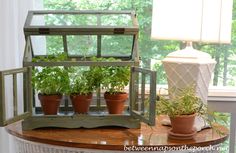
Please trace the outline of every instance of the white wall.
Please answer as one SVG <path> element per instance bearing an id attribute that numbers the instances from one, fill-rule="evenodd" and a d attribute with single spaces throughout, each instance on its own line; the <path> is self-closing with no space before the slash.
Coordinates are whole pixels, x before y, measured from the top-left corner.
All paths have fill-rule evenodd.
<path id="1" fill-rule="evenodd" d="M 42 1 L 44 0 L 0 0 L 0 70 L 22 67 L 22 61 L 24 49 L 25 41 L 24 37 L 23 28 L 25 20 L 28 10 L 31 10 L 35 8 L 42 8 Z M 6 132 L 4 128 L 0 128 L 0 153 L 14 153 L 12 141 L 10 137 Z"/>

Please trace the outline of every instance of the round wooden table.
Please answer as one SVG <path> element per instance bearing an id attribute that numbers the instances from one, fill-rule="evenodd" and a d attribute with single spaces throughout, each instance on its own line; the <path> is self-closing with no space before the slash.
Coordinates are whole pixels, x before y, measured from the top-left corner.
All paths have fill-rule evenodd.
<path id="1" fill-rule="evenodd" d="M 27 144 L 26 147 L 31 143 L 34 145 L 47 145 L 48 148 L 56 148 L 58 147 L 65 150 L 65 148 L 75 150 L 82 149 L 91 149 L 95 152 L 108 151 L 114 152 L 127 151 L 135 151 L 131 149 L 142 149 L 138 151 L 146 151 L 150 146 L 149 151 L 155 147 L 160 149 L 173 150 L 174 147 L 196 148 L 203 147 L 211 147 L 220 144 L 225 141 L 228 137 L 228 129 L 223 126 L 219 125 L 216 128 L 225 134 L 219 135 L 215 130 L 209 129 L 205 129 L 195 135 L 193 139 L 189 140 L 177 140 L 168 138 L 168 131 L 170 127 L 160 125 L 160 119 L 162 118 L 157 118 L 157 125 L 152 127 L 145 124 L 142 124 L 140 129 L 132 129 L 109 127 L 104 128 L 88 129 L 71 129 L 49 128 L 45 128 L 27 131 L 22 131 L 21 122 L 17 122 L 6 127 L 6 130 L 16 138 L 18 142 L 18 145 L 22 145 Z M 35 151 L 35 153 L 42 153 L 39 151 Z M 33 153 L 33 147 L 30 148 L 32 149 L 31 153 Z M 54 151 L 49 151 L 50 153 L 53 152 Z M 21 146 L 20 148 L 25 148 Z"/>

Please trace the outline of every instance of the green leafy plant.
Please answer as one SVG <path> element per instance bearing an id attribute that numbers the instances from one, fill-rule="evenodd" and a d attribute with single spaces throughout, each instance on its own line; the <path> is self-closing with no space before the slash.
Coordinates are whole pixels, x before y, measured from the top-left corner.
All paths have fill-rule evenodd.
<path id="1" fill-rule="evenodd" d="M 69 79 L 68 70 L 63 67 L 59 67 L 58 66 L 54 67 L 38 67 L 33 70 L 32 77 L 32 83 L 35 89 L 40 93 L 46 95 L 55 95 L 62 94 L 67 92 L 69 88 Z M 60 54 L 56 55 L 51 55 L 44 57 L 37 57 L 32 60 L 34 62 L 52 62 L 65 60 L 66 58 L 65 54 Z"/>
<path id="2" fill-rule="evenodd" d="M 77 75 L 72 79 L 72 85 L 70 90 L 70 94 L 79 94 L 86 95 L 92 93 L 94 89 L 96 89 L 98 85 L 97 86 L 96 75 L 97 72 L 92 68 L 88 69 L 90 70 L 80 71 L 79 72 L 75 74 Z"/>
<path id="3" fill-rule="evenodd" d="M 121 66 L 107 66 L 102 68 L 103 77 L 102 81 L 102 85 L 105 90 L 111 94 L 120 93 L 124 92 L 125 86 L 127 86 L 129 82 L 130 78 L 130 71 L 129 67 Z M 113 58 L 110 58 L 106 61 L 120 61 Z"/>
<path id="4" fill-rule="evenodd" d="M 207 107 L 197 95 L 196 97 L 194 86 L 190 86 L 183 89 L 179 89 L 179 94 L 176 96 L 172 98 L 167 98 L 163 96 L 160 96 L 160 100 L 157 103 L 157 114 L 163 114 L 173 117 L 180 115 L 190 115 L 195 113 L 198 115 L 203 115 L 207 113 Z"/>
<path id="5" fill-rule="evenodd" d="M 168 98 L 164 96 L 160 96 L 156 106 L 156 109 L 157 115 L 167 115 L 174 118 L 178 116 L 195 114 L 202 117 L 206 123 L 207 123 L 212 127 L 214 127 L 214 122 L 218 122 L 220 121 L 226 123 L 227 123 L 227 116 L 221 115 L 210 110 L 206 104 L 204 104 L 202 100 L 197 96 L 196 97 L 195 88 L 194 84 L 189 86 L 183 89 L 179 89 L 179 91 L 178 95 L 172 98 Z M 217 130 L 216 131 L 221 134 L 221 132 Z"/>
<path id="6" fill-rule="evenodd" d="M 67 54 L 65 53 L 59 53 L 57 54 L 53 54 L 45 56 L 38 56 L 33 58 L 32 61 L 33 62 L 55 62 L 67 60 Z"/>
<path id="7" fill-rule="evenodd" d="M 93 77 L 93 82 L 96 88 L 100 87 L 100 85 L 101 85 L 103 89 L 104 89 L 111 94 L 120 93 L 124 92 L 124 88 L 128 85 L 130 78 L 130 71 L 129 67 L 125 66 L 92 66 L 90 69 L 91 73 L 90 74 L 91 77 Z M 102 58 L 92 57 L 91 59 L 92 61 L 101 62 L 117 62 L 121 61 L 121 60 L 113 58 Z"/>
<path id="8" fill-rule="evenodd" d="M 104 67 L 100 66 L 91 66 L 90 69 L 91 74 L 90 72 L 89 75 L 90 76 L 93 78 L 93 82 L 96 89 L 99 88 L 103 81 L 106 76 L 105 75 L 104 71 Z M 91 61 L 99 62 L 103 61 L 107 61 L 109 60 L 105 58 L 101 58 L 93 57 L 92 56 Z"/>
<path id="9" fill-rule="evenodd" d="M 71 72 L 73 72 L 69 74 L 72 76 L 71 84 L 72 86 L 70 90 L 70 94 L 81 94 L 86 95 L 90 93 L 92 93 L 92 91 L 100 87 L 101 84 L 104 77 L 104 75 L 102 71 L 103 68 L 100 66 L 90 66 L 89 69 L 83 68 L 70 68 Z M 90 60 L 100 62 L 98 61 L 103 61 L 105 60 L 104 58 L 100 58 L 92 57 Z"/>

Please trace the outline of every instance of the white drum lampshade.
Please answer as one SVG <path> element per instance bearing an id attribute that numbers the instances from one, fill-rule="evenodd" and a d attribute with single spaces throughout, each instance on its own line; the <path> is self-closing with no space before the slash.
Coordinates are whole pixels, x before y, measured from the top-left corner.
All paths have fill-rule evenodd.
<path id="1" fill-rule="evenodd" d="M 196 92 L 201 99 L 206 103 L 207 102 L 208 88 L 212 73 L 216 63 L 209 54 L 193 49 L 191 43 L 194 42 L 217 43 L 230 43 L 231 39 L 231 32 L 232 12 L 233 0 L 153 0 L 152 28 L 151 37 L 152 39 L 167 40 L 178 40 L 188 42 L 185 49 L 170 53 L 163 61 L 164 68 L 167 75 L 169 89 L 174 88 L 183 88 L 194 83 L 196 86 Z M 175 96 L 176 92 L 169 96 Z"/>

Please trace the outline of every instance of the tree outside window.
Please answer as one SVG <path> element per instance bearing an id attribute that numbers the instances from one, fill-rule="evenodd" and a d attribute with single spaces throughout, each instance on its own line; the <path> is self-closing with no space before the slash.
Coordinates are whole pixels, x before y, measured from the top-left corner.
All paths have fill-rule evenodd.
<path id="1" fill-rule="evenodd" d="M 85 0 L 44 0 L 44 8 L 47 10 L 114 10 L 133 10 L 136 12 L 138 19 L 140 31 L 139 36 L 139 50 L 142 62 L 142 67 L 149 68 L 157 71 L 157 84 L 167 84 L 166 77 L 162 67 L 161 60 L 168 54 L 173 51 L 180 49 L 182 43 L 178 41 L 165 41 L 161 40 L 159 41 L 150 39 L 151 27 L 152 5 L 152 0 L 145 0 L 147 1 L 139 0 Z M 212 85 L 217 86 L 236 86 L 236 19 L 236 0 L 234 0 L 233 16 L 232 25 L 232 45 L 218 45 L 195 43 L 194 47 L 199 50 L 204 51 L 210 54 L 217 62 L 213 76 Z M 95 21 L 90 18 L 85 19 L 83 18 L 73 18 L 66 16 L 58 16 L 54 18 L 46 18 L 45 21 L 48 24 L 53 24 L 54 22 L 64 24 L 65 21 L 73 23 L 74 22 L 82 24 L 91 24 Z M 55 43 L 59 41 L 58 38 L 47 38 L 46 41 L 46 48 L 50 48 L 50 51 L 55 50 L 60 50 L 60 45 L 55 45 Z M 70 42 L 72 46 L 77 47 L 82 49 L 85 48 L 81 53 L 86 54 L 86 50 L 92 52 L 88 48 L 93 48 L 93 46 L 86 45 L 82 46 L 78 46 L 83 40 L 78 39 L 72 42 Z M 106 37 L 106 44 L 110 44 L 114 43 L 114 37 Z M 85 37 L 82 39 L 88 39 L 87 42 L 91 42 L 90 45 L 93 45 L 93 38 L 89 37 Z M 113 20 L 118 24 L 124 22 L 118 17 Z M 126 41 L 124 46 L 129 46 L 130 41 Z M 111 50 L 109 53 L 110 54 L 116 50 Z M 48 52 L 49 55 L 52 52 Z"/>

